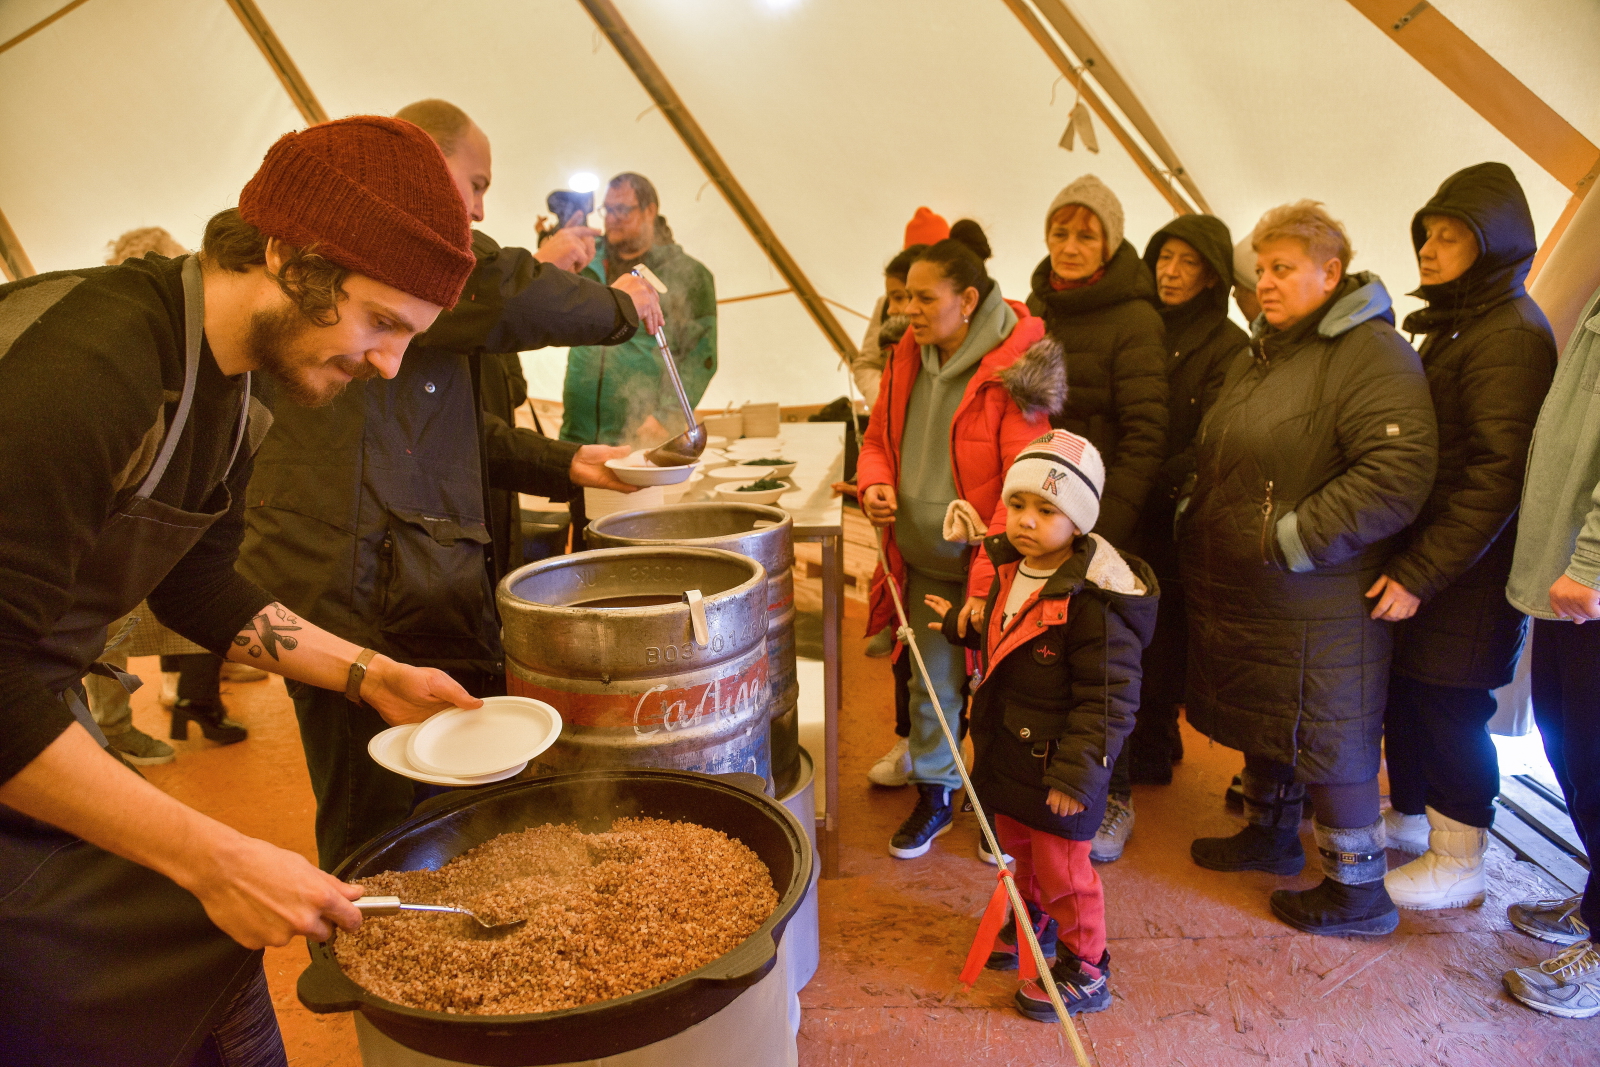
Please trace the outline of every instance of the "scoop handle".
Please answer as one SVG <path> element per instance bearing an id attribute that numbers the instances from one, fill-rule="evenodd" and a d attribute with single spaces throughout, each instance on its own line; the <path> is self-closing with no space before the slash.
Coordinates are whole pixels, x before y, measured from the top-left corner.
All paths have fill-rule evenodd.
<path id="1" fill-rule="evenodd" d="M 362 912 L 363 916 L 388 915 L 398 914 L 401 909 L 401 900 L 395 896 L 364 896 L 352 902 L 356 908 Z"/>

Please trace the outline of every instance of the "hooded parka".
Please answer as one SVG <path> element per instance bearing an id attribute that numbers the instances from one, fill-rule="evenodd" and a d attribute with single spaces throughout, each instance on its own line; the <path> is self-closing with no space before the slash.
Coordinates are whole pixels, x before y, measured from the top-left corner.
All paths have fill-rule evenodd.
<path id="1" fill-rule="evenodd" d="M 1426 239 L 1425 217 L 1446 216 L 1465 222 L 1478 242 L 1479 257 L 1461 277 L 1444 284 L 1422 286 L 1415 294 L 1427 300 L 1429 306 L 1408 316 L 1402 329 L 1427 336 L 1419 351 L 1431 390 L 1439 431 L 1439 468 L 1434 487 L 1402 549 L 1383 571 L 1423 601 L 1416 615 L 1397 625 L 1393 670 L 1402 676 L 1437 685 L 1489 690 L 1510 683 L 1526 632 L 1526 617 L 1507 602 L 1503 593 L 1510 571 L 1516 536 L 1516 516 L 1533 427 L 1555 371 L 1556 353 L 1552 330 L 1542 312 L 1523 287 L 1537 244 L 1525 195 L 1510 169 L 1501 163 L 1484 163 L 1451 176 L 1412 221 L 1412 242 L 1419 252 Z"/>
<path id="2" fill-rule="evenodd" d="M 1073 840 L 1090 840 L 1103 821 L 1112 764 L 1133 727 L 1140 698 L 1141 653 L 1154 631 L 1159 590 L 1155 574 L 1141 559 L 1120 553 L 1099 535 L 1079 535 L 1072 555 L 1022 607 L 1006 628 L 1001 611 L 1023 558 L 1003 533 L 986 538 L 984 548 L 997 574 L 986 604 L 984 627 L 970 627 L 964 639 L 956 633 L 960 605 L 954 605 L 943 621 L 946 639 L 983 652 L 981 681 L 973 695 L 971 730 L 975 748 L 973 782 L 986 807 L 1033 828 Z M 1045 804 L 1049 789 L 1056 788 L 1085 807 L 1073 816 L 1056 816 Z"/>
<path id="3" fill-rule="evenodd" d="M 1033 272 L 1028 308 L 1044 319 L 1049 336 L 1061 346 L 1067 379 L 1067 399 L 1061 412 L 1051 417 L 1051 425 L 1083 436 L 1096 446 L 1106 462 L 1106 479 L 1097 531 L 1119 547 L 1130 543 L 1140 512 L 1162 465 L 1167 429 L 1167 357 L 1154 280 L 1132 245 L 1123 241 L 1104 269 L 1103 277 L 1087 286 L 1057 290 L 1051 287 L 1051 262 L 1048 255 Z"/>
<path id="4" fill-rule="evenodd" d="M 1006 301 L 1019 320 L 1002 343 L 981 358 L 964 391 L 950 428 L 950 455 L 957 494 L 989 521 L 988 533 L 1004 531 L 1005 515 L 1001 492 L 1007 467 L 1024 446 L 1049 430 L 1048 413 L 1059 408 L 1064 388 L 1056 346 L 1042 341 L 1044 326 L 1022 304 Z M 862 492 L 874 484 L 900 485 L 907 410 L 917 376 L 922 373 L 922 352 L 912 331 L 906 330 L 886 364 L 874 417 L 869 421 L 858 466 L 858 483 Z M 876 633 L 894 620 L 894 606 L 886 583 L 890 574 L 905 594 L 906 567 L 891 526 L 884 530 L 884 551 L 890 573 L 878 567 L 872 578 L 867 633 Z M 986 595 L 993 576 L 986 555 L 972 560 L 967 595 Z"/>
<path id="5" fill-rule="evenodd" d="M 1426 379 L 1418 356 L 1392 327 L 1389 296 L 1375 275 L 1345 276 L 1319 310 L 1283 331 L 1258 320 L 1252 358 L 1236 361 L 1198 436 L 1195 485 L 1179 533 L 1191 636 L 1187 704 L 1191 724 L 1221 744 L 1296 767 L 1299 782 L 1324 784 L 1367 782 L 1377 773 L 1392 643 L 1392 624 L 1373 620 L 1365 595 L 1427 498 L 1437 463 L 1437 434 Z"/>

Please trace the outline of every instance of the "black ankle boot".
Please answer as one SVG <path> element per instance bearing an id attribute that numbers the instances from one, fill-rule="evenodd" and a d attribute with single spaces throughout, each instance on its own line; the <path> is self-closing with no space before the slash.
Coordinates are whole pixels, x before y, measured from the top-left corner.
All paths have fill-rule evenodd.
<path id="1" fill-rule="evenodd" d="M 1249 824 L 1232 837 L 1196 839 L 1191 846 L 1191 857 L 1196 864 L 1207 869 L 1228 872 L 1260 870 L 1282 875 L 1297 874 L 1304 868 L 1305 855 L 1296 830 Z"/>
<path id="2" fill-rule="evenodd" d="M 1314 934 L 1380 936 L 1393 932 L 1398 926 L 1399 916 L 1398 909 L 1389 896 L 1382 880 L 1358 885 L 1348 885 L 1326 877 L 1323 882 L 1309 890 L 1298 892 L 1280 890 L 1272 893 L 1270 903 L 1272 912 L 1284 922 L 1302 931 Z"/>
<path id="3" fill-rule="evenodd" d="M 1384 823 L 1380 819 L 1370 826 L 1347 829 L 1313 825 L 1325 880 L 1319 885 L 1303 892 L 1277 891 L 1271 895 L 1271 909 L 1281 920 L 1300 930 L 1314 934 L 1378 936 L 1393 932 L 1398 927 L 1398 909 L 1387 893 L 1383 880 L 1386 868 Z"/>
<path id="4" fill-rule="evenodd" d="M 171 709 L 171 738 L 182 741 L 188 738 L 188 723 L 192 721 L 199 725 L 206 739 L 222 744 L 232 744 L 248 738 L 248 730 L 243 724 L 229 718 L 220 704 L 181 698 Z"/>

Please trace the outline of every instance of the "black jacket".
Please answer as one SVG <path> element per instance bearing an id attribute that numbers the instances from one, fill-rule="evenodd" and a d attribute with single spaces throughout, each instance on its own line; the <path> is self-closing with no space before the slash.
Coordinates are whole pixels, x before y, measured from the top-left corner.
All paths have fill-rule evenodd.
<path id="1" fill-rule="evenodd" d="M 973 694 L 971 729 L 975 750 L 973 782 L 988 810 L 1004 814 L 1032 828 L 1074 840 L 1091 840 L 1103 820 L 1111 768 L 1134 724 L 1139 698 L 1142 651 L 1154 631 L 1159 590 L 1155 575 L 1143 561 L 1119 552 L 1098 536 L 1079 536 L 1074 555 L 1055 573 L 1004 633 L 999 630 L 1000 612 L 1021 558 L 1004 534 L 987 537 L 985 547 L 998 572 L 986 604 L 986 628 L 970 627 L 966 639 L 956 635 L 957 606 L 944 619 L 944 635 L 953 643 L 983 651 L 983 677 Z M 1084 805 L 1082 813 L 1061 817 L 1048 810 L 1045 798 L 1054 787 Z"/>
<path id="2" fill-rule="evenodd" d="M 1507 602 L 1503 593 L 1511 566 L 1523 476 L 1534 425 L 1554 372 L 1557 350 L 1544 313 L 1524 291 L 1524 281 L 1538 244 L 1524 193 L 1508 166 L 1487 162 L 1452 175 L 1412 221 L 1412 241 L 1419 251 L 1426 238 L 1424 217 L 1442 215 L 1465 221 L 1476 236 L 1481 254 L 1471 269 L 1451 283 L 1422 286 L 1417 292 L 1430 306 L 1407 317 L 1403 329 L 1427 336 L 1420 349 L 1439 425 L 1439 471 L 1434 487 L 1403 548 L 1384 571 L 1424 601 L 1416 616 L 1397 625 L 1394 672 L 1425 682 L 1475 688 L 1496 688 L 1511 682 L 1527 619 Z"/>
<path id="3" fill-rule="evenodd" d="M 1233 245 L 1229 231 L 1221 220 L 1208 215 L 1181 215 L 1151 236 L 1143 259 L 1153 274 L 1167 238 L 1182 239 L 1197 251 L 1216 276 L 1216 283 L 1182 305 L 1158 308 L 1165 330 L 1168 383 L 1168 413 L 1165 458 L 1144 505 L 1136 549 L 1168 584 L 1178 579 L 1177 553 L 1173 538 L 1173 517 L 1178 495 L 1194 468 L 1193 440 L 1205 415 L 1219 394 L 1232 361 L 1248 351 L 1250 339 L 1228 316 L 1233 270 Z"/>
<path id="4" fill-rule="evenodd" d="M 566 473 L 578 446 L 519 429 L 483 411 L 480 380 L 483 353 L 530 349 L 552 344 L 616 343 L 632 335 L 638 324 L 631 302 L 615 290 L 538 262 L 524 249 L 504 248 L 475 232 L 476 267 L 459 303 L 412 343 L 394 380 L 353 381 L 334 403 L 316 410 L 276 404 L 276 420 L 259 453 L 247 500 L 247 529 L 238 569 L 303 616 L 335 633 L 407 662 L 458 671 L 500 674 L 503 668 L 493 590 L 509 557 L 509 545 L 495 545 L 488 527 L 487 492 L 493 487 L 564 499 L 571 489 Z"/>
<path id="5" fill-rule="evenodd" d="M 1133 247 L 1124 241 L 1107 265 L 1101 280 L 1080 289 L 1053 290 L 1049 257 L 1034 270 L 1028 308 L 1045 319 L 1048 334 L 1061 345 L 1068 379 L 1067 399 L 1061 412 L 1051 418 L 1052 425 L 1085 436 L 1101 453 L 1107 473 L 1096 531 L 1118 546 L 1128 545 L 1142 508 L 1166 456 L 1168 386 L 1163 331 L 1153 278 Z"/>
<path id="6" fill-rule="evenodd" d="M 1360 782 L 1377 774 L 1393 625 L 1372 620 L 1365 595 L 1428 496 L 1435 472 L 1437 439 L 1431 402 L 1420 359 L 1390 324 L 1388 294 L 1371 274 L 1345 278 L 1319 310 L 1285 331 L 1273 331 L 1258 319 L 1253 358 L 1237 361 L 1198 436 L 1195 487 L 1179 532 L 1191 636 L 1187 704 L 1191 724 L 1222 744 L 1299 767 L 1299 780 L 1310 783 Z"/>

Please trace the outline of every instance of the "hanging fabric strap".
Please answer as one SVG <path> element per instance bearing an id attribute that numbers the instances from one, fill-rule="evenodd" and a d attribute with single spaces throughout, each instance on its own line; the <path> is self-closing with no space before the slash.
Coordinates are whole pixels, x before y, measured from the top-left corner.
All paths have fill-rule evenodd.
<path id="1" fill-rule="evenodd" d="M 1009 901 L 1005 880 L 1012 877 L 1011 872 L 1002 865 L 997 878 L 997 884 L 986 908 L 964 966 L 959 976 L 960 983 L 967 988 L 974 984 L 990 956 L 997 937 L 1004 923 Z M 1019 944 L 1019 956 L 1029 955 L 1022 952 Z"/>

